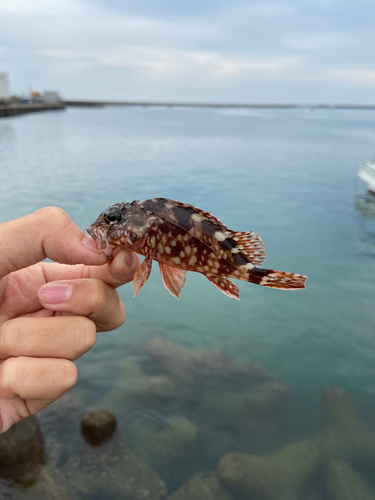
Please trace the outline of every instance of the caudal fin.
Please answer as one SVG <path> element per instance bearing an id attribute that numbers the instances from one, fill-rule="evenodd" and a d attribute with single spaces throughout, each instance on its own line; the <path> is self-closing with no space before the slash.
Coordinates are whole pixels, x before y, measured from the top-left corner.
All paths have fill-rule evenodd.
<path id="1" fill-rule="evenodd" d="M 297 289 L 301 289 L 305 288 L 305 281 L 307 276 L 299 274 L 278 271 L 258 268 L 254 267 L 248 271 L 247 281 L 263 286 L 274 288 L 289 290 Z"/>

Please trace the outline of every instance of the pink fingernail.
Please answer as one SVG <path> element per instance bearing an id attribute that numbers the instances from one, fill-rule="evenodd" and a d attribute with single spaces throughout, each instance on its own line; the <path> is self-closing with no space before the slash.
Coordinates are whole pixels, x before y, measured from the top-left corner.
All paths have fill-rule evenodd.
<path id="1" fill-rule="evenodd" d="M 90 250 L 96 253 L 102 253 L 102 250 L 97 248 L 97 246 L 95 240 L 91 237 L 87 235 L 85 235 L 82 241 L 83 245 Z"/>
<path id="2" fill-rule="evenodd" d="M 126 263 L 129 268 L 133 267 L 135 263 L 135 257 L 133 252 L 129 252 L 126 258 Z"/>
<path id="3" fill-rule="evenodd" d="M 44 303 L 49 304 L 60 304 L 66 302 L 71 298 L 73 291 L 73 285 L 69 284 L 59 283 L 51 283 L 43 286 L 39 291 L 39 296 Z"/>

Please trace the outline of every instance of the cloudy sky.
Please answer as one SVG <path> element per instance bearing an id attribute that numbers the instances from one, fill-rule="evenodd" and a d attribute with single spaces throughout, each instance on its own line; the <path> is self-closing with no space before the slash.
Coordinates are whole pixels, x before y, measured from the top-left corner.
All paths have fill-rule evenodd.
<path id="1" fill-rule="evenodd" d="M 216 102 L 375 103 L 375 0 L 188 0 L 0 0 L 0 72 L 8 72 L 12 93 L 21 93 L 31 89 L 44 90 L 58 90 L 65 98 Z"/>

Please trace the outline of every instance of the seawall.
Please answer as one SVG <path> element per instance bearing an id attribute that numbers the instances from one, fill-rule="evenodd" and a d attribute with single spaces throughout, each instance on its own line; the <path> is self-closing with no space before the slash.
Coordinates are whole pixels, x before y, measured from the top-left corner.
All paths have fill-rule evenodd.
<path id="1" fill-rule="evenodd" d="M 64 102 L 60 104 L 34 103 L 32 104 L 20 104 L 0 105 L 0 118 L 5 117 L 9 117 L 27 113 L 34 112 L 56 110 L 63 110 L 66 106 Z"/>

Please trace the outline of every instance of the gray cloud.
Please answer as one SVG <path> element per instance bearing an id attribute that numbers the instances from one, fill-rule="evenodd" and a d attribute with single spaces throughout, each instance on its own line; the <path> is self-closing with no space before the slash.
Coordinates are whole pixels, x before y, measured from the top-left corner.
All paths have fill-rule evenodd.
<path id="1" fill-rule="evenodd" d="M 373 50 L 375 39 L 373 24 L 375 9 L 370 0 L 365 0 L 355 3 L 344 0 L 269 1 L 253 2 L 234 0 L 176 2 L 171 0 L 140 0 L 136 2 L 120 0 L 61 0 L 54 2 L 47 0 L 1 0 L 0 5 L 0 71 L 9 71 L 12 89 L 17 92 L 31 86 L 41 89 L 56 88 L 66 97 L 79 98 L 136 99 L 244 102 L 323 102 L 375 102 L 375 68 Z"/>

